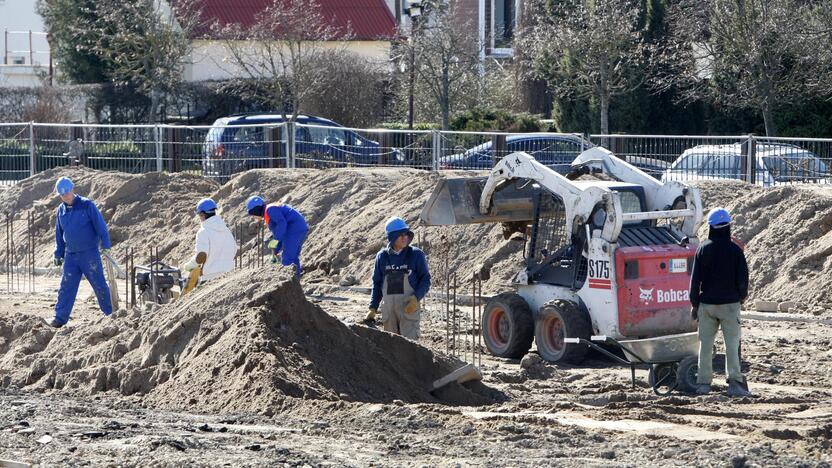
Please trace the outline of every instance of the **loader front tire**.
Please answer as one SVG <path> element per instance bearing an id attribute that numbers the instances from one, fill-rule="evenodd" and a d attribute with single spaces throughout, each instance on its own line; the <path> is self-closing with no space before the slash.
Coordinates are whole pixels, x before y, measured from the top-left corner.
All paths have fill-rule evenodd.
<path id="1" fill-rule="evenodd" d="M 535 328 L 535 340 L 539 355 L 547 361 L 575 364 L 582 362 L 588 350 L 588 346 L 580 344 L 565 343 L 564 338 L 578 338 L 589 339 L 592 333 L 591 322 L 587 313 L 582 310 L 574 303 L 562 300 L 557 300 L 543 306 L 540 311 Z"/>
<path id="2" fill-rule="evenodd" d="M 482 319 L 482 335 L 489 352 L 494 356 L 506 358 L 519 358 L 525 355 L 531 347 L 534 331 L 534 320 L 530 308 L 524 299 L 515 293 L 504 293 L 490 299 L 485 306 Z"/>

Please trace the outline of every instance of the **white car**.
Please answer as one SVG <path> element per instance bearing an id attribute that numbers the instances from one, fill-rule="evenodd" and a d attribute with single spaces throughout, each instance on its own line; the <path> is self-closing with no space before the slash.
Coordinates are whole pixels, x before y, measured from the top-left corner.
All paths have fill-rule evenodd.
<path id="1" fill-rule="evenodd" d="M 745 162 L 747 158 L 744 148 L 740 143 L 719 145 L 700 145 L 684 151 L 662 175 L 662 181 L 674 180 L 679 181 L 733 179 L 746 180 L 747 171 Z M 755 179 L 756 183 L 765 187 L 792 182 L 818 182 L 830 177 L 828 165 L 813 153 L 797 146 L 781 144 L 757 144 L 755 155 L 756 164 Z"/>

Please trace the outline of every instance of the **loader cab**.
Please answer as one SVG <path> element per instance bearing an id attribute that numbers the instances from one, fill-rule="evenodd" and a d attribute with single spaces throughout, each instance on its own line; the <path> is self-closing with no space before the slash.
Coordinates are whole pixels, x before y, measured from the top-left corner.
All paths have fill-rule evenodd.
<path id="1" fill-rule="evenodd" d="M 584 284 L 587 278 L 588 268 L 586 253 L 588 247 L 586 231 L 586 225 L 573 226 L 574 234 L 570 242 L 567 234 L 565 212 L 562 199 L 558 196 L 542 190 L 536 197 L 534 208 L 534 218 L 526 252 L 527 275 L 530 282 L 548 284 L 578 289 Z M 643 187 L 638 185 L 608 181 L 578 181 L 574 183 L 584 188 L 591 186 L 601 186 L 618 193 L 625 212 L 645 212 L 646 200 Z M 602 228 L 606 216 L 590 216 L 590 230 Z M 625 223 L 625 228 L 649 228 L 649 221 Z"/>

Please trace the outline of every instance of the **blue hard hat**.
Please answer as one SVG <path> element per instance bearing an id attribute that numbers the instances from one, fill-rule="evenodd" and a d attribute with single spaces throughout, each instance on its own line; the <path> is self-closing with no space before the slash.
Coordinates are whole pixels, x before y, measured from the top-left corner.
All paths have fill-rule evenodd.
<path id="1" fill-rule="evenodd" d="M 720 207 L 712 209 L 708 215 L 708 224 L 713 227 L 721 225 L 725 225 L 731 222 L 731 217 L 729 213 L 726 209 Z"/>
<path id="2" fill-rule="evenodd" d="M 70 192 L 74 188 L 74 184 L 68 177 L 62 177 L 58 179 L 55 185 L 55 189 L 58 195 L 64 195 Z"/>
<path id="3" fill-rule="evenodd" d="M 402 218 L 398 217 L 392 217 L 386 222 L 385 230 L 388 235 L 394 232 L 409 230 L 409 228 L 407 224 Z"/>
<path id="4" fill-rule="evenodd" d="M 206 198 L 201 200 L 197 203 L 195 212 L 198 214 L 201 213 L 206 213 L 216 211 L 217 205 L 211 198 Z"/>
<path id="5" fill-rule="evenodd" d="M 246 205 L 246 210 L 249 211 L 256 207 L 265 205 L 265 201 L 259 196 L 252 196 L 247 200 Z"/>

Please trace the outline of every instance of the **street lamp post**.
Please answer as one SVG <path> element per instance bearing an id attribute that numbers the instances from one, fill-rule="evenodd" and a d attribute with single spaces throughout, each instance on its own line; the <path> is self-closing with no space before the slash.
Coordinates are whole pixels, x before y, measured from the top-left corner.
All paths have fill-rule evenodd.
<path id="1" fill-rule="evenodd" d="M 415 62 L 415 37 L 418 20 L 422 12 L 422 7 L 421 0 L 409 0 L 407 4 L 407 13 L 411 20 L 410 47 L 410 55 L 409 59 L 410 63 L 409 82 L 408 109 L 408 128 L 412 131 L 414 122 L 414 92 L 416 75 Z"/>

